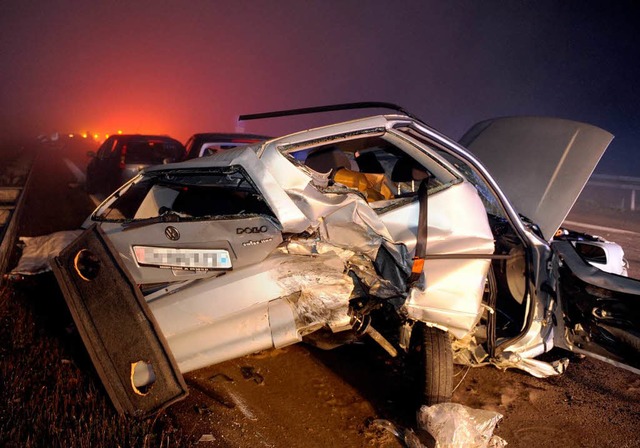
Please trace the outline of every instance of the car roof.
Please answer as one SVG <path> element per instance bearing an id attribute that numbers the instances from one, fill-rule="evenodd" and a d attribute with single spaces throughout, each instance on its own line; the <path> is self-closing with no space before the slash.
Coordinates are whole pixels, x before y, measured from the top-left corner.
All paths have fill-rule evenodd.
<path id="1" fill-rule="evenodd" d="M 246 139 L 265 140 L 271 138 L 271 137 L 263 135 L 246 133 L 226 133 L 211 132 L 207 133 L 199 133 L 193 134 L 191 138 L 198 140 L 208 140 L 227 141 L 231 141 L 235 139 Z"/>
<path id="2" fill-rule="evenodd" d="M 120 140 L 138 140 L 142 141 L 151 140 L 157 140 L 175 142 L 182 144 L 177 140 L 169 136 L 165 135 L 138 134 L 120 134 L 111 136 L 111 138 L 116 138 Z"/>

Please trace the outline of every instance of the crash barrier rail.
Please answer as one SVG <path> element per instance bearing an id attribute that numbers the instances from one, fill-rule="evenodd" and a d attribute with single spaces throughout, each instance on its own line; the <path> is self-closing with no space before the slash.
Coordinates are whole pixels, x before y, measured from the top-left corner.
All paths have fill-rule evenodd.
<path id="1" fill-rule="evenodd" d="M 5 274 L 12 256 L 18 236 L 18 230 L 27 191 L 30 180 L 33 163 L 33 158 L 24 156 L 0 168 L 0 287 L 5 283 Z"/>
<path id="2" fill-rule="evenodd" d="M 619 190 L 624 193 L 621 203 L 621 208 L 623 209 L 627 208 L 632 211 L 636 211 L 636 192 L 640 190 L 640 177 L 621 176 L 598 174 L 593 174 L 589 180 L 586 187 L 606 188 L 610 189 Z M 626 193 L 629 192 L 629 198 L 628 207 L 626 204 Z"/>

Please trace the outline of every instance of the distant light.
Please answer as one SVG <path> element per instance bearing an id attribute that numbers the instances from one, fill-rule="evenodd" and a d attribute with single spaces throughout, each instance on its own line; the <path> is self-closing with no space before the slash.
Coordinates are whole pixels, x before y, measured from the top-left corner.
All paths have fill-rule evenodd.
<path id="1" fill-rule="evenodd" d="M 105 134 L 105 139 L 108 139 L 110 135 L 109 134 Z"/>
<path id="2" fill-rule="evenodd" d="M 81 134 L 83 135 L 82 136 L 83 138 L 87 138 L 88 136 L 89 135 L 85 132 Z"/>
<path id="3" fill-rule="evenodd" d="M 72 133 L 69 133 L 68 136 L 69 138 L 73 138 L 76 136 Z"/>
<path id="4" fill-rule="evenodd" d="M 118 130 L 117 132 L 118 134 L 122 134 L 122 130 Z"/>
<path id="5" fill-rule="evenodd" d="M 97 133 L 93 135 L 94 139 L 96 139 L 96 141 L 99 137 L 99 133 L 98 135 Z"/>

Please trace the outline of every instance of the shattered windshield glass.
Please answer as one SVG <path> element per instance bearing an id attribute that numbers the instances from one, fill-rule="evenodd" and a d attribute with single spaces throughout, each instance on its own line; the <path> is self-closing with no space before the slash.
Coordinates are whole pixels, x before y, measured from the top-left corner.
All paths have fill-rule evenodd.
<path id="1" fill-rule="evenodd" d="M 236 165 L 229 167 L 159 171 L 152 171 L 120 192 L 120 196 L 97 211 L 95 219 L 99 221 L 112 221 L 121 222 L 147 220 L 162 221 L 186 221 L 208 219 L 222 219 L 230 217 L 253 215 L 262 215 L 275 216 L 263 197 L 242 167 Z"/>

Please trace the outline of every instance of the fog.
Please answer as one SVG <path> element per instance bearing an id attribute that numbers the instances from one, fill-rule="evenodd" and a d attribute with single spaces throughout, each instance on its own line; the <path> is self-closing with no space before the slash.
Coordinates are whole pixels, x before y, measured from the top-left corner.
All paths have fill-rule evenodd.
<path id="1" fill-rule="evenodd" d="M 472 124 L 485 118 L 508 115 L 549 115 L 589 122 L 617 136 L 598 168 L 600 172 L 636 175 L 640 172 L 640 101 L 638 31 L 640 24 L 640 8 L 631 2 L 539 1 L 290 1 L 124 1 L 94 2 L 63 0 L 57 2 L 6 0 L 0 5 L 0 61 L 0 128 L 3 140 L 20 134 L 24 139 L 54 132 L 132 132 L 168 134 L 184 141 L 194 132 L 243 130 L 274 135 L 328 122 L 337 116 L 266 120 L 237 124 L 238 114 L 356 101 L 386 101 L 399 104 L 446 134 L 458 139 Z"/>

